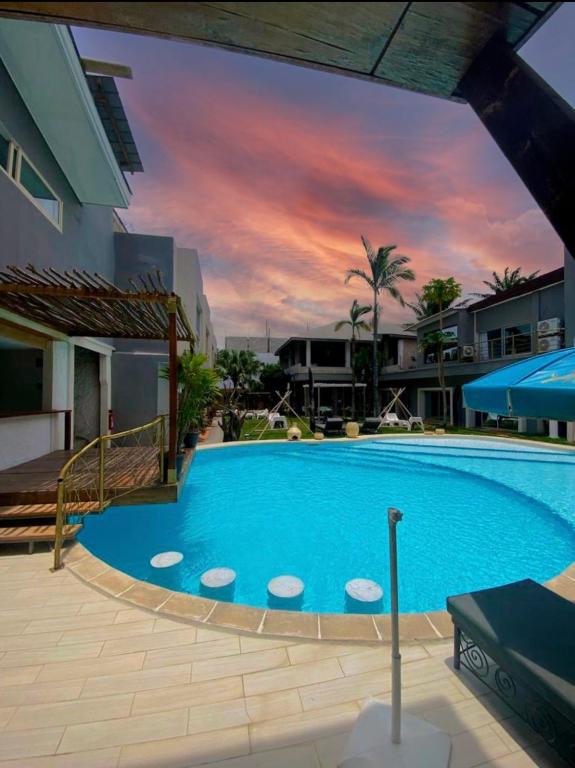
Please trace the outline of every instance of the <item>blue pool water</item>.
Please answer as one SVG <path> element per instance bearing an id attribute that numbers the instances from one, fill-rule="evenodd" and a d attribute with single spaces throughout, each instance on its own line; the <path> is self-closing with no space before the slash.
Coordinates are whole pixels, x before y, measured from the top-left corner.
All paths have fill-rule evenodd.
<path id="1" fill-rule="evenodd" d="M 87 517 L 80 540 L 97 556 L 130 575 L 179 591 L 200 594 L 199 577 L 208 568 L 226 566 L 237 571 L 234 602 L 267 607 L 267 582 L 280 574 L 298 575 L 305 583 L 303 611 L 344 612 L 344 585 L 350 578 L 374 579 L 384 587 L 383 612 L 389 612 L 387 507 L 395 506 L 405 514 L 398 528 L 400 608 L 405 612 L 443 609 L 447 595 L 488 587 L 527 577 L 540 581 L 551 578 L 575 560 L 575 453 L 496 440 L 404 437 L 393 439 L 344 442 L 261 444 L 197 452 L 179 504 L 111 507 L 103 515 Z M 171 550 L 183 552 L 184 560 L 170 569 L 153 569 L 148 562 L 156 553 Z"/>

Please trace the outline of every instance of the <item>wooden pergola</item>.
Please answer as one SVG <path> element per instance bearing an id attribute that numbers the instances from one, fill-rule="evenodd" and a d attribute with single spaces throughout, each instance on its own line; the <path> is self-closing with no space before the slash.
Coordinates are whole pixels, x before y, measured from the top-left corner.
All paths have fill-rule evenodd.
<path id="1" fill-rule="evenodd" d="M 38 269 L 30 264 L 26 269 L 14 266 L 0 270 L 0 306 L 25 318 L 39 323 L 69 336 L 82 336 L 104 338 L 167 340 L 169 344 L 169 427 L 168 482 L 176 481 L 177 419 L 177 341 L 184 341 L 193 346 L 195 338 L 180 298 L 166 289 L 160 273 L 139 275 L 139 285 L 130 279 L 130 290 L 121 289 L 100 275 L 75 269 L 62 272 L 52 268 Z"/>

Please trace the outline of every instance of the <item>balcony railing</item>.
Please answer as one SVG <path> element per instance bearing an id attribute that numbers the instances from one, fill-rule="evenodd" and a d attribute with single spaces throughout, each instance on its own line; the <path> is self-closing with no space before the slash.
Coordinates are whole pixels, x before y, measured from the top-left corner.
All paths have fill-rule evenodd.
<path id="1" fill-rule="evenodd" d="M 522 355 L 534 355 L 562 348 L 564 344 L 564 330 L 558 330 L 552 333 L 543 334 L 533 333 L 521 333 L 470 344 L 457 344 L 443 349 L 443 358 L 446 363 L 460 362 L 465 363 L 497 360 Z M 435 352 L 424 353 L 423 361 L 425 365 L 433 365 L 437 363 Z"/>

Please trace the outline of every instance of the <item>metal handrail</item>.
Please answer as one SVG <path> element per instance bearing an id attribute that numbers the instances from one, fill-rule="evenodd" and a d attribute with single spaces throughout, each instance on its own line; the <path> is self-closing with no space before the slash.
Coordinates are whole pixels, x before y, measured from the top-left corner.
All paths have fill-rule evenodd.
<path id="1" fill-rule="evenodd" d="M 105 446 L 110 441 L 139 433 L 160 426 L 159 455 L 159 470 L 161 482 L 163 482 L 164 470 L 165 422 L 165 416 L 159 416 L 147 424 L 120 432 L 99 436 L 94 439 L 76 453 L 65 463 L 60 472 L 57 482 L 57 503 L 54 550 L 54 571 L 62 567 L 61 556 L 65 515 L 65 484 L 67 475 L 71 467 L 76 463 L 78 459 L 90 450 L 98 449 L 98 498 L 101 511 L 107 506 L 105 499 Z"/>

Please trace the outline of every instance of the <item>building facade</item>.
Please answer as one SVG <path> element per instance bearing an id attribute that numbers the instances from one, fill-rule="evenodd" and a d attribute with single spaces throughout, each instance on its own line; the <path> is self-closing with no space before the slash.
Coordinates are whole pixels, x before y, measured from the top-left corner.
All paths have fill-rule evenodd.
<path id="1" fill-rule="evenodd" d="M 313 378 L 315 399 L 314 404 L 315 412 L 330 412 L 335 415 L 346 416 L 351 414 L 352 362 L 349 330 L 345 327 L 336 332 L 334 323 L 310 330 L 299 336 L 290 337 L 277 350 L 281 366 L 289 377 L 293 394 L 292 404 L 302 413 L 309 409 L 309 376 L 311 371 Z M 381 324 L 379 339 L 380 358 L 387 369 L 408 370 L 410 366 L 415 365 L 416 343 L 415 334 L 397 325 Z M 361 355 L 371 365 L 372 342 L 370 333 L 364 333 L 355 343 L 356 362 Z M 356 409 L 359 414 L 366 412 L 368 389 L 364 382 L 358 380 L 356 395 Z"/>
<path id="2" fill-rule="evenodd" d="M 570 269 L 573 260 L 566 255 L 565 266 L 539 276 L 519 286 L 475 302 L 467 306 L 448 310 L 443 313 L 443 330 L 451 335 L 452 341 L 445 344 L 443 352 L 448 399 L 448 419 L 451 424 L 474 428 L 486 424 L 492 426 L 498 421 L 493 414 L 481 414 L 464 408 L 462 388 L 465 383 L 524 358 L 574 344 L 575 331 L 575 270 Z M 426 335 L 439 329 L 439 320 L 437 314 L 411 326 L 417 337 L 415 364 L 408 370 L 395 366 L 383 366 L 382 379 L 389 386 L 406 388 L 402 398 L 410 410 L 426 419 L 438 419 L 441 415 L 441 392 L 438 382 L 438 365 L 433 352 L 423 350 Z M 567 437 L 572 435 L 572 425 L 520 419 L 513 425 L 520 431 Z"/>
<path id="3" fill-rule="evenodd" d="M 0 272 L 11 266 L 24 269 L 29 263 L 38 268 L 97 273 L 107 280 L 126 288 L 129 279 L 157 268 L 163 272 L 166 287 L 181 294 L 190 319 L 197 322 L 198 348 L 213 358 L 215 343 L 197 252 L 177 248 L 172 238 L 148 238 L 126 232 L 114 209 L 128 208 L 131 194 L 124 173 L 143 169 L 112 77 L 87 73 L 67 27 L 0 19 Z M 134 349 L 115 339 L 73 338 L 0 307 L 0 470 L 64 447 L 65 431 L 71 431 L 71 446 L 78 448 L 110 429 L 112 407 L 117 407 L 116 424 L 131 425 L 141 417 L 146 421 L 165 411 L 154 377 L 159 359 L 166 360 L 165 343 L 147 342 L 147 376 L 137 379 L 145 357 L 128 371 L 115 361 Z M 131 376 L 129 396 L 125 396 L 125 375 Z M 154 378 L 153 397 L 144 383 Z"/>

